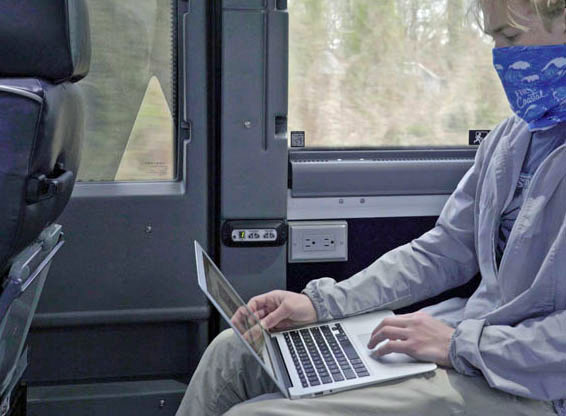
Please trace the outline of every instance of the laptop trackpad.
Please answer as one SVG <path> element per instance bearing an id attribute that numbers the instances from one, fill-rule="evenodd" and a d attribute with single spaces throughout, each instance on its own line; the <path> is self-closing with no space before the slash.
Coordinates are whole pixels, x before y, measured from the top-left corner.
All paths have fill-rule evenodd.
<path id="1" fill-rule="evenodd" d="M 412 363 L 417 362 L 413 358 L 405 354 L 397 353 L 393 353 L 386 355 L 382 357 L 377 357 L 372 354 L 379 346 L 383 345 L 388 342 L 388 340 L 384 341 L 374 348 L 368 350 L 367 345 L 371 337 L 371 333 L 357 335 L 357 337 L 363 348 L 369 357 L 380 363 L 385 364 L 401 364 Z"/>

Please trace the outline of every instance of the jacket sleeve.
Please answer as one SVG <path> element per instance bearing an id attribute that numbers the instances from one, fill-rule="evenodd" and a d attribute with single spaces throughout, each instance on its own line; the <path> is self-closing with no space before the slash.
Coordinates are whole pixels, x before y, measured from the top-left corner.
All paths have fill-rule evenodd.
<path id="1" fill-rule="evenodd" d="M 491 387 L 516 395 L 539 400 L 562 400 L 566 395 L 566 336 L 566 311 L 557 311 L 547 316 L 526 320 L 515 326 L 489 325 L 483 320 L 466 320 L 460 323 L 453 335 L 450 350 L 451 361 L 457 372 L 469 375 L 483 375 Z"/>
<path id="2" fill-rule="evenodd" d="M 501 129 L 505 128 L 505 123 L 501 123 L 479 147 L 474 164 L 462 179 L 444 207 L 434 228 L 417 239 L 387 253 L 365 269 L 346 280 L 339 283 L 330 278 L 323 278 L 311 281 L 303 291 L 312 301 L 320 321 L 333 319 L 379 309 L 396 309 L 431 297 L 469 281 L 479 270 L 475 247 L 474 218 L 476 192 L 484 158 Z"/>

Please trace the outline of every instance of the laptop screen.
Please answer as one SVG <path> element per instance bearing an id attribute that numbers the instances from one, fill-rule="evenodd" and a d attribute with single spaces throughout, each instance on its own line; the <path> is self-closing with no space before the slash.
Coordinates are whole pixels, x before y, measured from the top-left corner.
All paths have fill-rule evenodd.
<path id="1" fill-rule="evenodd" d="M 265 341 L 269 336 L 256 317 L 247 306 L 214 264 L 202 250 L 202 256 L 204 273 L 206 281 L 207 291 L 214 301 L 216 307 L 221 309 L 225 318 L 229 319 L 232 325 L 233 329 L 239 331 L 243 339 L 257 355 L 263 363 L 265 368 L 275 380 L 277 378 L 276 373 L 273 369 L 273 364 L 268 353 Z"/>

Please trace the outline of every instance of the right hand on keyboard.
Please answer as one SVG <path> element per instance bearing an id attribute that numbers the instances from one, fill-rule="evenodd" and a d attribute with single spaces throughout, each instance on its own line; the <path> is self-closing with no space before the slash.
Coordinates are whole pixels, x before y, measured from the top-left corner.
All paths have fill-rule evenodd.
<path id="1" fill-rule="evenodd" d="M 306 295 L 280 290 L 276 290 L 252 298 L 248 303 L 248 307 L 256 314 L 263 317 L 260 323 L 267 329 L 282 330 L 311 323 L 316 322 L 317 318 L 316 312 L 311 301 Z"/>

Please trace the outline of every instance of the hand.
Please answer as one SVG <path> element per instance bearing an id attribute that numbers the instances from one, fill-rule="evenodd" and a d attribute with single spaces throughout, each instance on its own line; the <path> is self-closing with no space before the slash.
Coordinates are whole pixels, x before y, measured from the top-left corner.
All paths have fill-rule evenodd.
<path id="1" fill-rule="evenodd" d="M 249 307 L 244 305 L 238 308 L 234 314 L 231 319 L 232 324 L 243 334 L 251 328 L 258 325 L 263 317 L 265 317 L 266 313 L 264 310 L 260 310 L 255 313 L 250 311 Z"/>
<path id="2" fill-rule="evenodd" d="M 367 347 L 371 349 L 383 341 L 389 339 L 387 343 L 378 348 L 373 354 L 378 357 L 394 352 L 407 354 L 418 360 L 433 362 L 445 367 L 452 367 L 449 357 L 449 351 L 451 338 L 455 329 L 423 312 L 416 313 L 408 314 L 385 318 L 375 329 L 372 334 Z"/>
<path id="3" fill-rule="evenodd" d="M 275 290 L 262 295 L 256 296 L 249 301 L 248 306 L 254 314 L 262 319 L 261 323 L 264 328 L 268 329 L 282 330 L 297 326 L 316 322 L 317 318 L 315 309 L 311 301 L 306 295 L 280 290 Z"/>
<path id="4" fill-rule="evenodd" d="M 260 320 L 264 316 L 264 312 L 256 313 L 252 313 L 247 306 L 240 306 L 230 320 L 234 326 L 255 351 L 260 354 L 264 344 L 263 335 L 260 325 L 259 326 Z"/>

